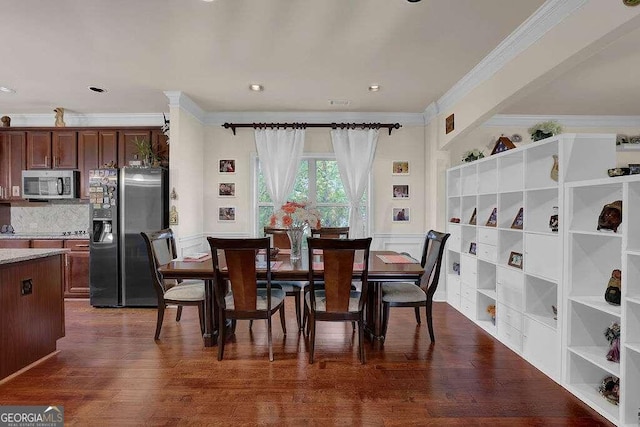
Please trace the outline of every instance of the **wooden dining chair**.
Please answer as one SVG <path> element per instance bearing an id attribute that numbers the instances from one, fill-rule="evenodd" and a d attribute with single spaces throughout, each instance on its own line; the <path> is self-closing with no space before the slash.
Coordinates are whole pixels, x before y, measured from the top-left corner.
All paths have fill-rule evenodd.
<path id="1" fill-rule="evenodd" d="M 311 230 L 312 237 L 341 239 L 340 238 L 344 239 L 348 238 L 349 232 L 349 227 L 322 227 L 320 228 Z"/>
<path id="2" fill-rule="evenodd" d="M 303 324 L 301 312 L 301 299 L 302 291 L 308 283 L 304 281 L 272 281 L 272 284 L 280 286 L 287 296 L 291 296 L 294 297 L 296 318 L 299 331 L 303 329 Z M 290 249 L 290 241 L 287 233 L 287 229 L 268 227 L 264 227 L 264 234 L 272 239 L 272 247 L 280 249 Z"/>
<path id="3" fill-rule="evenodd" d="M 359 239 L 332 239 L 308 238 L 309 250 L 308 254 L 309 260 L 309 291 L 305 296 L 305 304 L 309 314 L 309 363 L 313 364 L 315 348 L 316 322 L 321 321 L 357 322 L 358 332 L 358 352 L 360 363 L 365 364 L 365 355 L 363 343 L 364 311 L 364 305 L 367 298 L 368 286 L 368 267 L 371 238 Z M 354 279 L 361 281 L 362 285 L 360 291 L 352 290 L 352 283 Z M 316 284 L 319 280 L 323 282 L 322 288 L 317 289 Z M 362 265 L 354 266 L 355 260 L 362 261 Z M 356 257 L 356 253 L 361 253 L 363 257 Z M 322 262 L 313 262 L 318 260 Z"/>
<path id="4" fill-rule="evenodd" d="M 383 304 L 382 329 L 382 335 L 386 337 L 390 307 L 414 307 L 417 324 L 421 324 L 419 307 L 426 307 L 426 316 L 431 342 L 435 342 L 433 328 L 432 313 L 433 297 L 438 285 L 445 244 L 450 234 L 430 230 L 426 236 L 420 263 L 425 272 L 418 283 L 396 282 L 390 282 L 382 283 L 382 300 Z"/>
<path id="5" fill-rule="evenodd" d="M 226 239 L 207 237 L 211 249 L 215 281 L 215 288 L 214 292 L 219 309 L 219 325 L 226 325 L 226 319 L 236 320 L 241 319 L 252 320 L 265 319 L 267 324 L 269 360 L 274 361 L 272 341 L 272 316 L 276 311 L 280 311 L 280 317 L 283 333 L 286 334 L 284 303 L 285 294 L 282 289 L 276 289 L 271 287 L 271 257 L 268 238 L 248 239 Z M 266 259 L 265 268 L 265 288 L 258 288 L 257 277 L 256 256 L 259 250 L 264 250 Z M 226 328 L 222 327 L 219 332 L 218 345 L 218 361 L 223 359 L 226 336 Z M 225 263 L 221 263 L 218 251 L 223 251 Z M 231 289 L 227 293 L 227 284 Z"/>
<path id="6" fill-rule="evenodd" d="M 165 280 L 159 272 L 158 268 L 176 258 L 176 248 L 174 234 L 170 228 L 157 231 L 140 233 L 146 244 L 152 280 L 157 295 L 158 307 L 155 340 L 159 339 L 165 311 L 167 305 L 177 305 L 176 321 L 180 321 L 183 306 L 197 305 L 201 331 L 204 332 L 204 309 L 205 293 L 204 282 L 200 280 Z"/>

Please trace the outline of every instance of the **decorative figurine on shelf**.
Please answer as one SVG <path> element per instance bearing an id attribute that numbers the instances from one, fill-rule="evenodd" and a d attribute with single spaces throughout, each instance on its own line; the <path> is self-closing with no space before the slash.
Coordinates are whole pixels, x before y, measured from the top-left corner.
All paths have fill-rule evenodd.
<path id="1" fill-rule="evenodd" d="M 620 305 L 621 301 L 621 270 L 617 269 L 614 269 L 609 280 L 605 293 L 605 299 L 609 304 L 616 305 Z"/>
<path id="2" fill-rule="evenodd" d="M 549 224 L 549 228 L 550 228 L 552 232 L 558 232 L 559 225 L 558 212 L 558 208 L 559 207 L 555 206 L 552 209 L 552 214 L 550 217 Z"/>
<path id="3" fill-rule="evenodd" d="M 492 304 L 487 306 L 487 314 L 488 312 L 490 316 L 493 324 L 495 325 L 496 315 L 496 309 L 495 305 Z"/>
<path id="4" fill-rule="evenodd" d="M 599 217 L 598 222 L 597 230 L 605 229 L 610 230 L 617 232 L 617 230 L 622 221 L 622 201 L 618 200 L 608 204 L 604 206 Z"/>
<path id="5" fill-rule="evenodd" d="M 603 378 L 602 382 L 598 388 L 598 391 L 606 400 L 615 405 L 618 405 L 619 401 L 619 378 L 610 374 L 609 376 Z"/>
<path id="6" fill-rule="evenodd" d="M 558 155 L 553 154 L 555 155 L 552 155 L 553 161 L 552 167 L 550 172 L 550 176 L 552 180 L 557 182 L 559 177 L 559 168 Z"/>
<path id="7" fill-rule="evenodd" d="M 551 308 L 552 306 L 553 318 L 555 320 L 557 320 L 557 317 L 558 313 L 556 305 L 552 305 Z"/>
<path id="8" fill-rule="evenodd" d="M 65 127 L 66 125 L 64 121 L 64 108 L 60 107 L 56 107 L 53 111 L 56 113 L 55 118 L 55 127 Z"/>
<path id="9" fill-rule="evenodd" d="M 516 148 L 516 147 L 511 140 L 503 135 L 501 135 L 496 142 L 491 153 L 491 155 L 503 152 L 511 149 Z"/>
<path id="10" fill-rule="evenodd" d="M 11 118 L 8 116 L 2 116 L 0 119 L 0 120 L 2 123 L 2 127 L 10 127 Z"/>
<path id="11" fill-rule="evenodd" d="M 460 218 L 455 217 L 451 217 L 453 218 L 450 218 L 450 222 L 453 223 L 460 223 Z"/>
<path id="12" fill-rule="evenodd" d="M 620 361 L 620 349 L 619 342 L 621 333 L 620 326 L 617 322 L 613 322 L 604 332 L 604 334 L 610 344 L 610 348 L 606 356 L 607 360 L 617 363 L 621 362 Z"/>

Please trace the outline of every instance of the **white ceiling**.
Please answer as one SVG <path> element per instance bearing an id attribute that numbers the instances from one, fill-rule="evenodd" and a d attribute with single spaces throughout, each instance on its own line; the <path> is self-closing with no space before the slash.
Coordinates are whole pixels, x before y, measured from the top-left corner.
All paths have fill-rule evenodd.
<path id="1" fill-rule="evenodd" d="M 0 35 L 4 48 L 0 71 L 0 85 L 16 89 L 16 94 L 0 94 L 0 114 L 46 114 L 58 105 L 73 113 L 147 113 L 169 111 L 164 91 L 183 91 L 206 112 L 239 111 L 310 111 L 421 112 L 448 90 L 540 6 L 544 0 L 424 0 L 415 4 L 402 0 L 219 0 L 209 3 L 198 0 L 13 0 L 2 2 Z M 616 71 L 610 57 L 602 54 L 608 65 L 580 74 L 586 83 L 592 74 Z M 531 112 L 539 106 L 550 112 L 548 103 L 540 102 L 509 108 L 517 113 Z M 247 89 L 252 81 L 265 85 L 265 92 L 253 93 Z M 349 107 L 330 106 L 328 99 L 351 100 Z M 95 94 L 86 88 L 91 85 L 107 88 L 107 94 Z M 373 83 L 382 85 L 382 91 L 373 94 L 366 89 Z M 630 74 L 623 73 L 618 85 L 631 84 Z M 584 84 L 567 77 L 582 92 Z"/>

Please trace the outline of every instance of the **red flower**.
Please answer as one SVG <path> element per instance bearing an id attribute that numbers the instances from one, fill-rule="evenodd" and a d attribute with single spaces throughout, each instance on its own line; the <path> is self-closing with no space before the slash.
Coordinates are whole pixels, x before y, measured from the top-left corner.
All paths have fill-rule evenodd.
<path id="1" fill-rule="evenodd" d="M 291 217 L 289 216 L 284 216 L 282 221 L 284 226 L 287 227 L 291 226 L 292 222 L 293 222 Z"/>

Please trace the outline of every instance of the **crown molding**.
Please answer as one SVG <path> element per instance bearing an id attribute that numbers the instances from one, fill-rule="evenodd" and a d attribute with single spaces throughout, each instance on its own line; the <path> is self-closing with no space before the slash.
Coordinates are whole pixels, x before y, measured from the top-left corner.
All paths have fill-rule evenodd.
<path id="1" fill-rule="evenodd" d="M 312 123 L 337 122 L 371 122 L 375 123 L 388 122 L 397 122 L 405 126 L 425 126 L 424 114 L 418 113 L 376 112 L 213 112 L 207 114 L 205 120 L 205 124 L 215 126 L 224 124 L 226 122 L 241 123 L 300 122 Z"/>
<path id="2" fill-rule="evenodd" d="M 437 117 L 440 111 L 440 109 L 437 101 L 433 101 L 424 111 L 424 116 L 425 124 L 429 124 L 431 121 Z"/>
<path id="3" fill-rule="evenodd" d="M 640 116 L 606 116 L 584 115 L 495 115 L 484 123 L 482 127 L 530 127 L 537 123 L 544 121 L 555 120 L 565 127 L 594 128 L 605 128 L 640 127 Z"/>
<path id="4" fill-rule="evenodd" d="M 446 92 L 437 102 L 437 112 L 448 110 L 481 83 L 487 80 L 509 62 L 541 38 L 550 30 L 589 1 L 590 0 L 548 0 L 485 57 L 468 73 Z M 425 115 L 430 117 L 427 123 L 434 118 L 427 110 L 434 109 L 430 104 L 425 111 Z"/>
<path id="5" fill-rule="evenodd" d="M 164 91 L 165 96 L 168 98 L 170 107 L 177 107 L 189 113 L 201 123 L 205 123 L 206 112 L 198 105 L 188 96 L 184 92 L 180 91 Z"/>
<path id="6" fill-rule="evenodd" d="M 143 113 L 111 114 L 87 114 L 65 113 L 64 120 L 67 127 L 102 126 L 161 126 L 164 122 L 162 113 Z M 11 125 L 14 127 L 54 127 L 55 123 L 55 119 L 54 114 L 11 114 Z"/>

